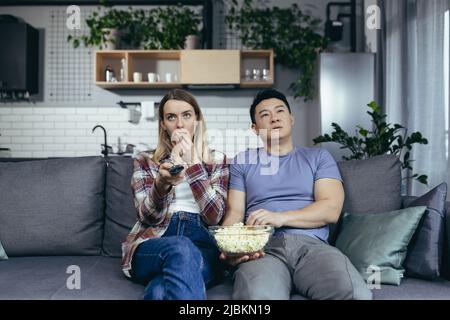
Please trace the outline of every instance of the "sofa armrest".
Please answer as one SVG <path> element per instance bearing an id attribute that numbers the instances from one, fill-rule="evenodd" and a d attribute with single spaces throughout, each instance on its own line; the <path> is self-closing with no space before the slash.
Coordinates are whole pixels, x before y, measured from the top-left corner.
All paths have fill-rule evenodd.
<path id="1" fill-rule="evenodd" d="M 448 280 L 450 280 L 450 201 L 447 201 L 446 204 L 445 216 L 444 221 L 444 234 L 443 255 L 443 270 L 442 275 Z"/>

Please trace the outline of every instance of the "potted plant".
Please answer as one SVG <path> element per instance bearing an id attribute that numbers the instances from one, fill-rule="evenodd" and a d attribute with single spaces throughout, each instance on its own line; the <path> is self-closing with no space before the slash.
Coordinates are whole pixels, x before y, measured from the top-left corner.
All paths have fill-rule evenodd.
<path id="1" fill-rule="evenodd" d="M 156 26 L 144 46 L 145 49 L 183 49 L 189 36 L 190 45 L 195 45 L 199 33 L 200 15 L 189 8 L 180 5 L 178 6 L 169 6 L 164 8 L 159 7 L 151 11 L 152 20 Z"/>
<path id="2" fill-rule="evenodd" d="M 328 39 L 321 35 L 318 30 L 322 21 L 305 13 L 295 4 L 283 9 L 277 7 L 263 8 L 254 6 L 251 0 L 245 0 L 239 9 L 237 0 L 232 0 L 226 19 L 229 29 L 237 33 L 243 45 L 249 48 L 258 49 L 273 49 L 275 61 L 289 68 L 296 69 L 300 72 L 299 78 L 290 86 L 294 93 L 294 98 L 303 97 L 304 101 L 312 100 L 315 95 L 315 89 L 313 83 L 313 79 L 317 54 L 328 46 Z"/>
<path id="3" fill-rule="evenodd" d="M 349 157 L 343 156 L 343 160 L 364 159 L 383 154 L 390 154 L 397 155 L 402 164 L 402 170 L 408 170 L 412 173 L 413 168 L 411 164 L 413 160 L 410 159 L 410 152 L 414 144 L 428 144 L 427 139 L 423 137 L 420 132 L 414 132 L 409 136 L 407 136 L 407 129 L 399 124 L 389 124 L 385 122 L 386 115 L 381 113 L 380 107 L 373 101 L 367 105 L 372 111 L 367 112 L 371 117 L 374 130 L 369 130 L 357 125 L 358 133 L 356 136 L 351 136 L 347 133 L 336 123 L 331 124 L 334 129 L 330 136 L 329 134 L 322 135 L 313 139 L 314 144 L 326 142 L 335 142 L 341 145 L 340 149 L 348 149 L 351 153 Z M 423 184 L 427 184 L 427 175 L 412 174 L 414 175 L 408 175 L 403 179 L 409 179 L 413 178 Z"/>
<path id="4" fill-rule="evenodd" d="M 121 32 L 121 45 L 126 48 L 137 49 L 144 49 L 145 42 L 155 40 L 155 36 L 154 36 L 157 26 L 151 11 L 142 9 L 134 9 L 129 8 L 128 17 L 123 25 Z"/>
<path id="5" fill-rule="evenodd" d="M 118 41 L 118 33 L 119 35 L 118 29 L 114 28 L 102 28 L 101 31 L 102 31 L 103 39 L 104 46 L 103 49 L 108 50 L 114 50 L 118 47 L 116 45 Z"/>
<path id="6" fill-rule="evenodd" d="M 190 34 L 185 37 L 184 49 L 190 50 L 195 49 L 200 49 L 200 39 L 199 35 L 195 34 Z"/>
<path id="7" fill-rule="evenodd" d="M 90 33 L 77 37 L 73 35 L 69 35 L 67 39 L 76 49 L 82 43 L 86 46 L 96 46 L 102 49 L 111 49 L 116 48 L 119 41 L 118 36 L 120 33 L 120 45 L 124 48 L 151 49 L 181 49 L 185 46 L 186 36 L 191 35 L 198 36 L 199 32 L 200 16 L 189 8 L 180 5 L 176 6 L 159 7 L 149 10 L 128 8 L 128 10 L 120 10 L 112 8 L 106 8 L 104 15 L 94 11 L 86 21 Z"/>
<path id="8" fill-rule="evenodd" d="M 119 43 L 119 35 L 131 21 L 131 12 L 112 8 L 108 8 L 104 14 L 100 14 L 99 12 L 93 12 L 86 20 L 86 24 L 89 29 L 89 33 L 78 36 L 70 35 L 67 37 L 67 41 L 72 43 L 73 47 L 76 48 L 82 43 L 87 47 L 92 46 L 96 46 L 100 48 L 109 50 L 116 49 Z"/>

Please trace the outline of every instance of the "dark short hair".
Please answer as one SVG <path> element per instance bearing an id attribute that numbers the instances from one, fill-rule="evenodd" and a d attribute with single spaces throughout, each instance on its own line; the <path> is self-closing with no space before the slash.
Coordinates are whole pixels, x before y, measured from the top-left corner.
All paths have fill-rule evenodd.
<path id="1" fill-rule="evenodd" d="M 250 115 L 252 123 L 255 123 L 255 114 L 256 106 L 262 101 L 267 99 L 274 98 L 278 99 L 284 102 L 289 111 L 290 114 L 291 112 L 290 106 L 285 95 L 282 93 L 274 89 L 265 89 L 260 91 L 259 91 L 254 98 L 254 99 L 250 108 Z"/>

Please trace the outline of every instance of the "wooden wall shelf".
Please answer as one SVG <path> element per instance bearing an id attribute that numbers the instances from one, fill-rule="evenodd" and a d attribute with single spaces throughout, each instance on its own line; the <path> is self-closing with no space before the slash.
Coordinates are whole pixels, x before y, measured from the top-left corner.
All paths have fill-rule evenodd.
<path id="1" fill-rule="evenodd" d="M 191 85 L 202 85 L 206 88 L 210 85 L 234 85 L 241 88 L 257 88 L 272 87 L 274 83 L 274 59 L 272 50 L 114 50 L 110 51 L 95 51 L 95 85 L 107 89 L 160 89 L 179 88 Z M 105 70 L 108 65 L 114 70 L 116 82 L 106 82 L 105 75 Z M 148 73 L 154 73 L 160 75 L 157 82 L 148 82 Z M 120 81 L 121 59 L 125 59 L 124 80 Z M 133 75 L 136 71 L 142 74 L 142 82 L 133 82 Z M 260 71 L 260 77 L 253 78 L 253 69 Z M 263 80 L 263 68 L 267 73 Z"/>

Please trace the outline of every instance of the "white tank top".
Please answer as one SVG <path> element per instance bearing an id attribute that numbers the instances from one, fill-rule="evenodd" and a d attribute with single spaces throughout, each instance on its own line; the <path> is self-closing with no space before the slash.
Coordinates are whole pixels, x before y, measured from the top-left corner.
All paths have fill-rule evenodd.
<path id="1" fill-rule="evenodd" d="M 197 203 L 194 198 L 191 188 L 185 177 L 185 179 L 175 187 L 175 200 L 170 204 L 169 209 L 171 213 L 179 211 L 183 211 L 200 214 L 200 209 Z"/>

